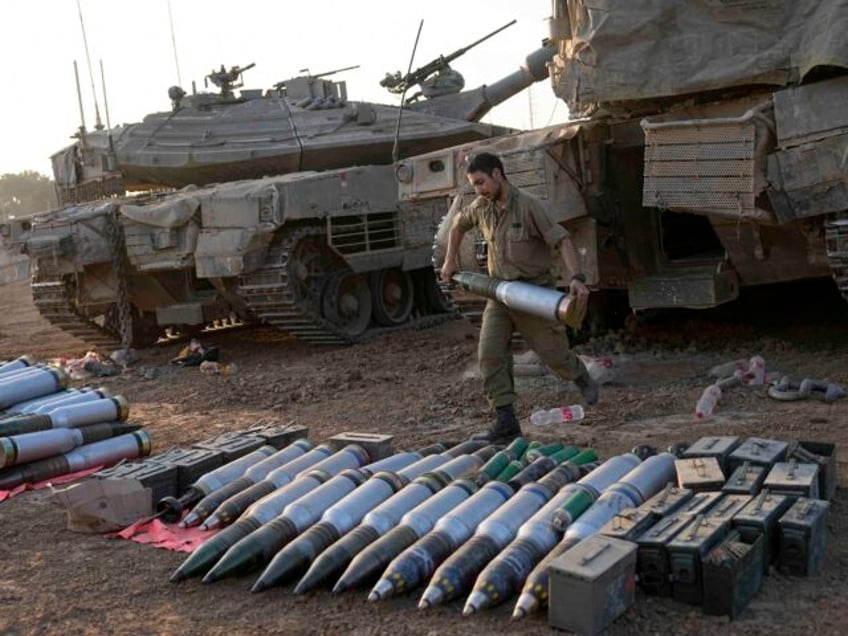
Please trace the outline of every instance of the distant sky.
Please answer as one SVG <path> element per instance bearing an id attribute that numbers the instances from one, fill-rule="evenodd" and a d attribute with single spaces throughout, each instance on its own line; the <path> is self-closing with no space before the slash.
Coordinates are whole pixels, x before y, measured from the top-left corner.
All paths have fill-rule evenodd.
<path id="1" fill-rule="evenodd" d="M 307 68 L 313 73 L 359 64 L 361 68 L 335 76 L 346 81 L 349 99 L 398 104 L 399 98 L 378 85 L 385 72 L 406 71 L 419 22 L 424 22 L 414 66 L 421 66 L 436 56 L 451 52 L 516 18 L 518 23 L 477 47 L 452 65 L 464 74 L 467 89 L 490 83 L 519 68 L 526 55 L 538 48 L 546 34 L 551 0 L 433 0 L 418 2 L 402 0 L 169 0 L 182 87 L 190 93 L 192 80 L 203 91 L 203 77 L 218 66 L 257 64 L 244 75 L 246 88 L 266 88 Z M 32 169 L 52 176 L 49 156 L 68 144 L 81 122 L 72 63 L 78 62 L 86 125 L 93 130 L 95 108 L 78 9 L 77 0 L 0 0 L 0 56 L 6 68 L 0 132 L 0 174 Z M 101 120 L 106 123 L 100 68 L 101 59 L 106 80 L 109 116 L 112 124 L 139 122 L 146 113 L 171 109 L 166 89 L 178 81 L 167 0 L 80 0 Z M 547 79 L 496 108 L 484 121 L 520 128 L 540 127 L 567 119 L 567 107 L 555 98 Z"/>

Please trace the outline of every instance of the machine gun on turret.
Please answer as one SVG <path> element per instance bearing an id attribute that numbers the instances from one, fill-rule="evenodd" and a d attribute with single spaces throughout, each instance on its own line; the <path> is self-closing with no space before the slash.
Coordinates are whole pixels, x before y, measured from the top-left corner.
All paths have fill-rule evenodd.
<path id="1" fill-rule="evenodd" d="M 204 86 L 208 86 L 208 81 L 210 81 L 216 86 L 220 88 L 222 97 L 231 97 L 233 88 L 239 88 L 243 86 L 243 81 L 240 76 L 246 71 L 254 67 L 256 63 L 251 63 L 245 67 L 233 66 L 228 71 L 222 63 L 219 70 L 210 72 L 204 79 Z"/>
<path id="2" fill-rule="evenodd" d="M 359 65 L 355 65 L 336 69 L 312 75 L 307 68 L 299 70 L 302 75 L 277 82 L 274 86 L 278 93 L 285 96 L 302 107 L 312 104 L 312 108 L 340 107 L 347 99 L 345 82 L 341 81 L 326 80 L 322 78 L 342 72 L 359 68 Z"/>
<path id="3" fill-rule="evenodd" d="M 421 94 L 428 97 L 460 91 L 464 86 L 464 80 L 458 72 L 450 68 L 449 63 L 461 56 L 474 47 L 514 24 L 517 20 L 513 20 L 494 31 L 446 56 L 441 55 L 427 64 L 406 75 L 401 75 L 400 71 L 393 73 L 386 73 L 384 79 L 380 81 L 380 85 L 386 87 L 391 93 L 402 94 L 410 87 L 421 84 L 422 88 Z M 416 94 L 411 100 L 419 95 Z"/>
<path id="4" fill-rule="evenodd" d="M 295 79 L 304 78 L 308 80 L 312 80 L 325 77 L 346 71 L 360 68 L 360 65 L 352 65 L 354 66 L 349 66 L 315 74 L 311 74 L 308 68 L 304 68 L 299 71 L 302 75 Z M 278 82 L 274 84 L 274 88 L 279 90 L 285 87 L 288 83 L 292 81 L 291 79 L 287 79 Z"/>

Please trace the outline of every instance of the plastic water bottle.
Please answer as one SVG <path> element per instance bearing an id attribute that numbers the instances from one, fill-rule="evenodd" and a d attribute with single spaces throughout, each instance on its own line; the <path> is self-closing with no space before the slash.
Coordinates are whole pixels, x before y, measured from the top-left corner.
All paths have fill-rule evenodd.
<path id="1" fill-rule="evenodd" d="M 558 424 L 564 422 L 582 420 L 585 415 L 584 409 L 580 404 L 565 406 L 548 409 L 541 409 L 536 411 L 531 414 L 530 419 L 531 424 L 539 426 Z"/>
<path id="2" fill-rule="evenodd" d="M 721 388 L 714 384 L 709 386 L 703 391 L 702 395 L 696 404 L 695 413 L 697 419 L 704 419 L 712 415 L 719 400 L 722 394 Z"/>

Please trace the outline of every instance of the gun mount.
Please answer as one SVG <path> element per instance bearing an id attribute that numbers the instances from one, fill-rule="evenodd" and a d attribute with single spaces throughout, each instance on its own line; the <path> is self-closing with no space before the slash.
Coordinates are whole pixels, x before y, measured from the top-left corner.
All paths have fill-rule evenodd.
<path id="1" fill-rule="evenodd" d="M 207 80 L 219 88 L 221 96 L 225 98 L 232 96 L 232 90 L 243 86 L 242 74 L 246 71 L 254 67 L 256 63 L 252 63 L 244 67 L 233 66 L 227 71 L 224 65 L 221 65 L 219 70 L 210 72 L 204 79 L 204 85 L 208 87 Z"/>
<path id="2" fill-rule="evenodd" d="M 393 94 L 402 94 L 410 88 L 417 85 L 421 85 L 422 90 L 406 100 L 406 103 L 414 103 L 420 96 L 429 97 L 457 93 L 464 87 L 464 78 L 460 73 L 450 67 L 450 63 L 478 45 L 516 23 L 516 19 L 446 56 L 441 55 L 423 66 L 405 75 L 398 71 L 394 73 L 387 73 L 380 84 Z"/>

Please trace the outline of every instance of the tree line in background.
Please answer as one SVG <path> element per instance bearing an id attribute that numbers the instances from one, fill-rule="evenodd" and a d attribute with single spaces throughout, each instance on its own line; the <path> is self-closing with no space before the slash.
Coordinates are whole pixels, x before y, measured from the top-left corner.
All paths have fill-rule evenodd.
<path id="1" fill-rule="evenodd" d="M 7 173 L 0 176 L 0 221 L 5 221 L 12 217 L 17 218 L 52 209 L 58 206 L 53 180 L 46 176 L 35 171 L 24 171 L 19 173 Z"/>

